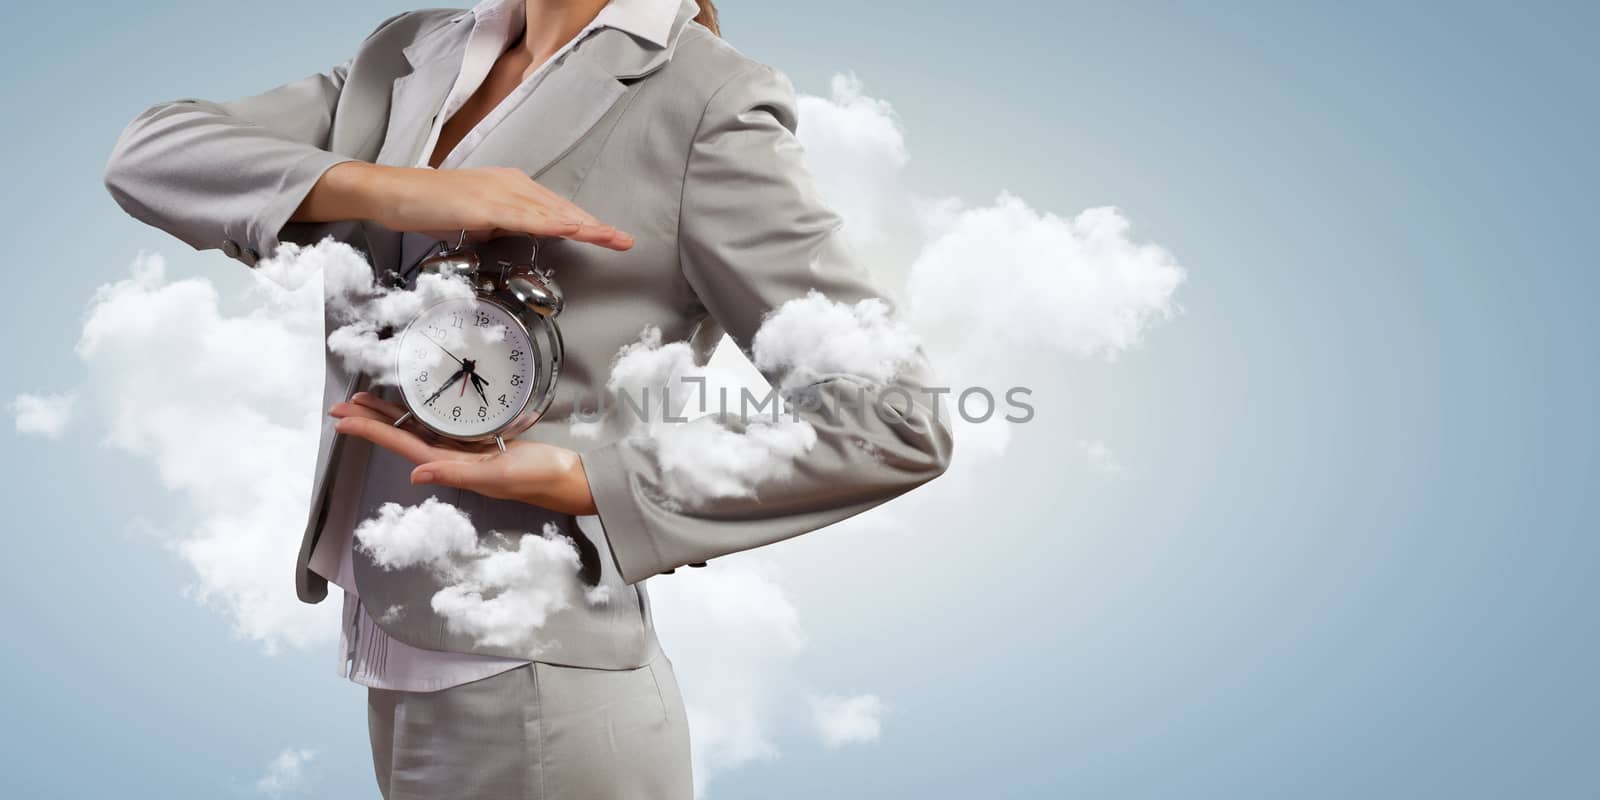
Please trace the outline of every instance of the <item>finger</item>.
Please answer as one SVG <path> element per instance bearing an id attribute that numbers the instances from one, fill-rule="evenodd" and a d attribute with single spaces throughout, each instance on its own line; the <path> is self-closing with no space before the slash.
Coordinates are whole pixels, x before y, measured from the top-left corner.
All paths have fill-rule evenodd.
<path id="1" fill-rule="evenodd" d="M 543 213 L 556 219 L 574 221 L 578 222 L 591 233 L 615 231 L 615 228 L 576 204 L 537 184 L 533 185 L 542 193 L 529 198 L 527 202 L 537 213 Z"/>
<path id="2" fill-rule="evenodd" d="M 633 245 L 633 236 L 621 231 L 610 225 L 601 223 L 587 223 L 582 225 L 576 230 L 561 236 L 571 240 L 603 246 L 615 250 L 627 250 Z"/>
<path id="3" fill-rule="evenodd" d="M 329 415 L 340 419 L 348 417 L 365 417 L 392 424 L 392 418 L 388 418 L 377 411 L 352 402 L 340 402 L 330 408 Z"/>
<path id="4" fill-rule="evenodd" d="M 351 417 L 362 417 L 372 419 L 393 426 L 398 417 L 393 415 L 397 410 L 400 417 L 408 413 L 380 398 L 372 397 L 374 401 L 385 404 L 387 408 L 380 410 L 355 402 L 336 404 L 330 411 L 330 415 L 338 418 Z M 409 431 L 425 441 L 439 446 L 433 434 L 412 415 L 399 425 L 403 429 Z M 353 395 L 352 400 L 357 399 Z"/>
<path id="5" fill-rule="evenodd" d="M 502 466 L 491 459 L 473 459 L 469 460 L 441 460 L 421 463 L 412 471 L 411 480 L 413 484 L 439 485 L 470 490 L 488 497 L 503 497 L 504 472 Z"/>
<path id="6" fill-rule="evenodd" d="M 579 232 L 567 238 L 598 245 L 612 250 L 623 251 L 630 249 L 634 243 L 633 237 L 628 233 L 618 230 L 611 226 L 606 225 L 598 227 L 587 226 Z"/>
<path id="7" fill-rule="evenodd" d="M 503 221 L 499 222 L 498 227 L 520 233 L 530 234 L 537 237 L 567 237 L 580 231 L 583 225 L 580 221 L 561 219 L 545 212 L 541 209 L 509 208 Z"/>
<path id="8" fill-rule="evenodd" d="M 572 201 L 530 178 L 523 185 L 530 193 L 530 199 L 535 206 L 546 206 L 553 216 L 566 219 L 573 219 L 589 223 L 598 223 L 599 219 Z"/>
<path id="9" fill-rule="evenodd" d="M 380 412 L 392 420 L 406 415 L 407 411 L 397 404 L 377 395 L 365 391 L 355 393 L 351 399 L 356 403 L 367 408 Z"/>
<path id="10" fill-rule="evenodd" d="M 612 226 L 604 224 L 579 224 L 553 223 L 545 221 L 536 214 L 530 214 L 512 228 L 514 231 L 530 233 L 536 236 L 556 237 L 594 244 L 616 250 L 626 250 L 632 247 L 634 240 L 631 235 L 617 230 Z"/>
<path id="11" fill-rule="evenodd" d="M 499 229 L 490 227 L 475 228 L 467 227 L 463 238 L 463 228 L 457 228 L 445 230 L 430 229 L 410 231 L 438 241 L 453 249 L 459 240 L 465 244 L 479 243 L 503 235 Z"/>
<path id="12" fill-rule="evenodd" d="M 527 191 L 517 193 L 508 205 L 501 208 L 506 217 L 496 223 L 499 228 L 540 237 L 561 237 L 621 250 L 629 249 L 633 243 L 632 237 L 599 220 L 587 211 L 535 182 L 529 180 L 522 184 Z"/>
<path id="13" fill-rule="evenodd" d="M 412 432 L 383 421 L 364 416 L 352 416 L 339 419 L 334 428 L 340 433 L 355 436 L 396 453 L 415 463 L 466 457 L 471 455 L 433 446 Z"/>

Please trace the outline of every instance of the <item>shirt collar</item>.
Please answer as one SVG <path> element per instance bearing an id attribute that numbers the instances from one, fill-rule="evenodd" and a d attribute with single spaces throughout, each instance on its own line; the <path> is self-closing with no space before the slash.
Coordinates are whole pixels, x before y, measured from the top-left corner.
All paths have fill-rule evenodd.
<path id="1" fill-rule="evenodd" d="M 672 26 L 681 0 L 610 0 L 588 27 L 594 29 L 609 27 L 618 29 L 659 47 L 665 47 L 670 39 Z M 513 22 L 524 14 L 524 0 L 482 0 L 471 9 L 475 26 L 480 24 Z"/>

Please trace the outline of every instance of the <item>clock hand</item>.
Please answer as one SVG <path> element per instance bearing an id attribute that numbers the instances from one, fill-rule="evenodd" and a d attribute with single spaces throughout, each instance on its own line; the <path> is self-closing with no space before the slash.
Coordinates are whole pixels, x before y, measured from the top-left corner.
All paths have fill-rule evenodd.
<path id="1" fill-rule="evenodd" d="M 487 382 L 475 374 L 471 376 L 474 387 L 484 402 L 485 406 L 491 405 L 490 404 L 483 387 Z"/>
<path id="2" fill-rule="evenodd" d="M 419 333 L 422 337 L 433 343 L 437 346 L 460 365 L 464 365 L 462 360 L 456 356 L 441 344 L 425 333 Z"/>
<path id="3" fill-rule="evenodd" d="M 442 386 L 424 401 L 423 405 L 431 404 L 444 391 L 452 385 L 465 374 L 465 369 L 458 369 Z"/>

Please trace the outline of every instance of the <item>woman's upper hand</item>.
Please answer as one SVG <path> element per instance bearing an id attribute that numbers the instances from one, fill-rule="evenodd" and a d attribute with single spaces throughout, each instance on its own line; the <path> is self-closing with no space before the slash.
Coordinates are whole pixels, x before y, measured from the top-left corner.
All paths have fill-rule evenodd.
<path id="1" fill-rule="evenodd" d="M 493 236 L 522 233 L 538 237 L 561 237 L 623 251 L 634 245 L 630 235 L 602 222 L 584 210 L 535 181 L 520 169 L 505 167 L 454 169 L 409 168 L 346 160 L 327 170 L 306 196 L 290 221 L 317 222 L 367 218 L 395 231 L 424 233 L 449 241 L 461 230 Z"/>
<path id="2" fill-rule="evenodd" d="M 339 433 L 355 436 L 392 451 L 416 464 L 411 476 L 412 484 L 435 484 L 470 490 L 486 497 L 524 502 L 574 516 L 596 514 L 595 503 L 578 453 L 543 443 L 518 440 L 507 441 L 504 454 L 492 443 L 476 447 L 457 443 L 435 444 L 423 438 L 409 421 L 396 428 L 394 421 L 406 413 L 398 405 L 371 394 L 358 391 L 349 402 L 335 404 L 328 413 L 340 419 L 335 428 Z"/>

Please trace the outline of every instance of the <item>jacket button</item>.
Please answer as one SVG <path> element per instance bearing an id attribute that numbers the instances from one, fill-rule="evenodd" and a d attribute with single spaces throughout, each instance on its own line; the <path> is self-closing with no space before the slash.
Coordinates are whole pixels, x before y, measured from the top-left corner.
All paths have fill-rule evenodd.
<path id="1" fill-rule="evenodd" d="M 221 249 L 225 255 L 231 258 L 239 258 L 241 251 L 240 245 L 235 240 L 229 239 L 225 239 L 221 244 Z"/>
<path id="2" fill-rule="evenodd" d="M 259 253 L 255 250 L 250 248 L 246 248 L 241 251 L 240 258 L 246 265 L 254 267 L 259 259 Z"/>

